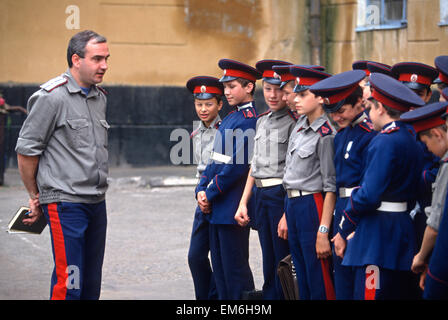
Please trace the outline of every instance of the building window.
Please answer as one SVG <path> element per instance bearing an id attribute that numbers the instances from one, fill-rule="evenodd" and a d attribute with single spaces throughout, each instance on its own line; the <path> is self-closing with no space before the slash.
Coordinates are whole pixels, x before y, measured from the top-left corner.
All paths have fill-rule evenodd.
<path id="1" fill-rule="evenodd" d="M 440 19 L 439 26 L 448 26 L 448 0 L 440 0 Z"/>
<path id="2" fill-rule="evenodd" d="M 356 31 L 361 31 L 383 29 L 390 29 L 403 28 L 407 26 L 406 11 L 406 0 L 357 0 L 358 7 L 357 26 Z"/>

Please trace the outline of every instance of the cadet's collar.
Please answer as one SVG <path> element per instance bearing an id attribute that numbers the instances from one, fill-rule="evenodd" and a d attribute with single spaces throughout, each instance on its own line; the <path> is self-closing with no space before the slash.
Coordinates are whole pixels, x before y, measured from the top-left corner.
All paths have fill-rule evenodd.
<path id="1" fill-rule="evenodd" d="M 287 114 L 288 112 L 288 108 L 287 106 L 279 110 L 275 111 L 271 111 L 268 117 L 276 119 L 281 117 Z"/>
<path id="2" fill-rule="evenodd" d="M 441 159 L 441 162 L 447 162 L 448 160 L 448 150 L 443 156 Z"/>
<path id="3" fill-rule="evenodd" d="M 63 76 L 68 79 L 67 85 L 66 86 L 67 88 L 70 93 L 76 93 L 81 92 L 79 93 L 84 94 L 81 89 L 79 85 L 73 77 L 73 76 L 70 71 L 70 69 L 66 69 L 68 70 L 61 76 Z M 88 97 L 99 95 L 99 91 L 97 87 L 93 84 L 89 93 L 87 96 Z"/>
<path id="4" fill-rule="evenodd" d="M 382 131 L 386 131 L 394 128 L 397 127 L 396 121 L 392 121 L 394 122 L 391 122 L 387 124 L 383 127 Z"/>
<path id="5" fill-rule="evenodd" d="M 367 116 L 363 110 L 359 115 L 357 115 L 353 121 L 352 120 L 351 126 L 354 127 L 365 120 L 367 117 Z"/>
<path id="6" fill-rule="evenodd" d="M 211 123 L 209 127 L 206 126 L 203 121 L 200 121 L 200 128 L 202 131 L 212 128 L 214 128 L 216 124 L 220 121 L 221 121 L 221 119 L 219 115 L 219 113 L 216 117 Z"/>
<path id="7" fill-rule="evenodd" d="M 238 111 L 240 111 L 247 108 L 252 107 L 253 107 L 254 103 L 254 101 L 249 101 L 251 102 L 247 102 L 236 105 Z"/>
<path id="8" fill-rule="evenodd" d="M 313 131 L 317 132 L 317 131 L 328 119 L 324 113 L 313 122 L 310 126 L 313 130 Z"/>

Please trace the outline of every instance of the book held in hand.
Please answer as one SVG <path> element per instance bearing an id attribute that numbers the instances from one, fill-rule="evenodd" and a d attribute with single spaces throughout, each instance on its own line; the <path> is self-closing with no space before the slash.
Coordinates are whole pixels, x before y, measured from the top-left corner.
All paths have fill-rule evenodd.
<path id="1" fill-rule="evenodd" d="M 8 225 L 7 233 L 27 233 L 40 234 L 44 229 L 47 223 L 44 215 L 41 215 L 39 219 L 30 225 L 25 225 L 22 220 L 26 218 L 26 214 L 30 212 L 30 207 L 20 207 L 11 220 Z"/>

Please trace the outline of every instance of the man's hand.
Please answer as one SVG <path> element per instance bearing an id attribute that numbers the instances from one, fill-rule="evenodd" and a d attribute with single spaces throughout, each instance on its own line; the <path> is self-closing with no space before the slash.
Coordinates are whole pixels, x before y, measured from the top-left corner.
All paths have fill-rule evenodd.
<path id="1" fill-rule="evenodd" d="M 288 232 L 287 221 L 284 213 L 282 217 L 279 222 L 277 231 L 278 233 L 278 237 L 282 239 L 287 240 L 288 238 Z"/>
<path id="2" fill-rule="evenodd" d="M 30 213 L 26 216 L 29 218 L 25 218 L 21 221 L 26 225 L 31 225 L 37 221 L 43 214 L 42 208 L 41 208 L 39 200 L 38 193 L 36 197 L 37 198 L 31 199 L 30 197 L 29 201 Z"/>
<path id="3" fill-rule="evenodd" d="M 208 214 L 211 213 L 211 204 L 208 202 L 205 191 L 201 191 L 197 193 L 197 198 L 198 204 L 201 210 L 204 214 Z"/>
<path id="4" fill-rule="evenodd" d="M 247 206 L 243 204 L 240 203 L 240 204 L 234 217 L 234 218 L 241 227 L 245 227 L 250 221 L 248 214 Z"/>

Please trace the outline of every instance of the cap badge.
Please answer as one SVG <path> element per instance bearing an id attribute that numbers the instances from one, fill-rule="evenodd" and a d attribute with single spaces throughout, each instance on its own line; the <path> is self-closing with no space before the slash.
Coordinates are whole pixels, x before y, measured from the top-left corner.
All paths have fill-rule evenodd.
<path id="1" fill-rule="evenodd" d="M 274 71 L 273 77 L 274 75 L 274 78 L 280 79 L 281 78 L 280 75 L 275 72 Z"/>
<path id="2" fill-rule="evenodd" d="M 206 86 L 204 85 L 202 85 L 200 89 L 201 93 L 206 93 Z"/>
<path id="3" fill-rule="evenodd" d="M 225 68 L 223 71 L 223 75 L 225 76 L 227 72 L 227 70 Z"/>
<path id="4" fill-rule="evenodd" d="M 410 78 L 411 82 L 416 82 L 418 78 L 418 75 L 416 74 L 412 74 Z"/>
<path id="5" fill-rule="evenodd" d="M 296 77 L 297 84 L 301 83 L 300 82 L 300 77 Z"/>
<path id="6" fill-rule="evenodd" d="M 330 103 L 330 101 L 328 97 L 326 97 L 323 99 L 324 103 L 324 104 L 329 105 Z"/>

